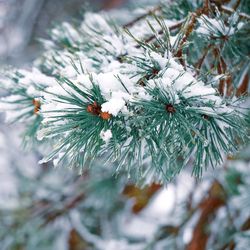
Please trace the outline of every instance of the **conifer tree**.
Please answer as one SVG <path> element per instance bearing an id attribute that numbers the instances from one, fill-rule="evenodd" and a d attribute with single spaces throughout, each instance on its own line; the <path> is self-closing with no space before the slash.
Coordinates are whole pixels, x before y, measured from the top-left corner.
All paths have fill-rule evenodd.
<path id="1" fill-rule="evenodd" d="M 117 11 L 95 13 L 85 12 L 82 21 L 71 23 L 64 22 L 51 29 L 49 40 L 40 39 L 45 48 L 43 54 L 33 62 L 32 69 L 5 69 L 2 73 L 0 84 L 8 94 L 1 99 L 0 109 L 6 112 L 6 122 L 24 124 L 23 143 L 26 148 L 37 148 L 43 155 L 38 164 L 58 167 L 56 173 L 53 169 L 36 177 L 36 181 L 17 170 L 20 182 L 19 198 L 24 199 L 26 192 L 23 182 L 29 186 L 32 194 L 18 208 L 1 212 L 1 227 L 8 227 L 14 232 L 10 236 L 7 232 L 0 234 L 5 249 L 58 249 L 58 241 L 65 243 L 63 249 L 158 249 L 217 250 L 228 249 L 247 250 L 250 245 L 249 160 L 246 148 L 249 137 L 248 93 L 250 62 L 250 8 L 249 1 L 179 0 L 173 2 L 164 0 L 153 6 L 144 2 L 136 9 L 133 5 Z M 152 235 L 145 238 L 130 234 L 121 228 L 122 219 L 127 218 L 128 209 L 125 201 L 134 199 L 130 213 L 137 215 L 143 213 L 150 217 L 150 210 L 147 206 L 153 196 L 163 190 L 164 185 L 174 185 L 175 180 L 185 194 L 177 197 L 173 217 L 156 223 Z M 183 190 L 183 177 L 190 181 L 190 190 Z M 55 175 L 59 183 L 46 183 L 46 179 L 53 179 Z M 38 189 L 45 190 L 46 196 L 40 195 Z M 33 236 L 35 228 L 39 237 Z M 105 232 L 107 223 L 109 232 Z"/>

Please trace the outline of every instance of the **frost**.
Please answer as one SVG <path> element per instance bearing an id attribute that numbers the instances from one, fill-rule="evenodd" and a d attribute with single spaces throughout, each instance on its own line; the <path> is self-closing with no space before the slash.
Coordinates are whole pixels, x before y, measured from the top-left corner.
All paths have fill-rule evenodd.
<path id="1" fill-rule="evenodd" d="M 205 15 L 202 15 L 198 20 L 200 25 L 197 30 L 197 33 L 204 35 L 215 36 L 215 37 L 223 35 L 227 36 L 231 36 L 232 35 L 243 26 L 243 23 L 241 22 L 231 27 L 226 26 L 223 21 L 218 19 L 219 18 L 211 18 Z"/>
<path id="2" fill-rule="evenodd" d="M 185 109 L 192 116 L 197 117 L 197 112 L 210 115 L 217 119 L 221 114 L 234 116 L 235 108 L 226 106 L 225 101 L 217 92 L 213 85 L 223 75 L 198 78 L 197 73 L 188 62 L 182 65 L 179 59 L 175 58 L 176 50 L 181 38 L 180 33 L 173 32 L 174 36 L 170 36 L 170 49 L 161 45 L 165 40 L 158 40 L 156 44 L 138 44 L 136 40 L 124 31 L 123 27 L 116 27 L 104 13 L 97 14 L 86 13 L 80 27 L 64 22 L 52 30 L 52 41 L 45 42 L 47 50 L 35 63 L 32 70 L 20 70 L 13 73 L 12 81 L 3 83 L 10 88 L 16 85 L 24 97 L 11 97 L 2 102 L 1 110 L 15 110 L 6 114 L 7 119 L 13 120 L 22 114 L 20 121 L 25 121 L 38 117 L 42 119 L 41 124 L 35 124 L 41 129 L 38 133 L 38 139 L 41 140 L 46 137 L 59 139 L 54 146 L 60 150 L 54 155 L 56 164 L 61 150 L 64 152 L 71 142 L 64 139 L 76 131 L 76 135 L 82 129 L 88 131 L 87 125 L 92 124 L 95 120 L 92 115 L 96 116 L 97 121 L 107 120 L 108 127 L 99 134 L 101 129 L 96 133 L 107 143 L 112 137 L 111 131 L 116 131 L 114 125 L 129 133 L 124 135 L 124 140 L 127 144 L 134 129 L 138 131 L 134 134 L 150 140 L 152 135 L 143 126 L 149 127 L 144 122 L 152 118 L 152 122 L 155 122 L 155 133 L 161 129 L 154 114 L 165 111 L 163 106 L 169 103 L 178 104 L 175 111 L 181 111 L 180 116 L 176 113 L 177 120 L 182 116 L 186 118 Z M 230 21 L 228 27 L 217 18 L 202 16 L 199 20 L 200 26 L 197 31 L 206 35 L 231 34 L 242 26 L 236 17 Z M 148 20 L 151 26 L 144 20 L 140 19 L 132 26 L 128 25 L 128 29 L 135 38 L 143 42 L 153 35 L 161 39 L 162 29 L 155 17 L 149 15 Z M 74 146 L 84 153 L 85 136 L 76 146 L 73 139 L 68 158 L 78 161 L 77 152 L 73 150 Z M 225 117 L 225 121 L 216 121 L 225 134 L 230 126 Z M 31 100 L 39 100 L 39 116 L 34 116 L 34 105 Z M 148 153 L 149 148 L 158 147 L 156 144 L 149 147 L 146 143 L 142 142 L 141 153 Z M 162 19 L 166 26 L 174 24 L 181 24 L 183 20 L 179 21 Z M 153 159 L 148 156 L 142 155 L 143 163 L 150 163 Z M 172 141 L 185 141 L 188 136 L 184 139 L 176 133 L 172 134 L 178 137 Z M 91 130 L 89 140 L 94 143 L 95 130 Z M 147 112 L 151 104 L 152 112 L 144 116 Z M 193 126 L 199 130 L 198 125 L 194 122 Z M 165 122 L 165 115 L 159 121 Z M 104 112 L 109 113 L 105 118 Z M 132 10 L 131 15 L 136 15 Z M 178 128 L 174 124 L 173 129 Z"/>
<path id="3" fill-rule="evenodd" d="M 192 83 L 195 83 L 195 78 L 188 72 L 182 72 L 184 73 L 180 73 L 178 78 L 175 81 L 175 87 L 177 90 L 181 90 L 185 88 Z M 194 91 L 193 89 L 194 85 L 192 87 L 192 92 Z"/>
<path id="4" fill-rule="evenodd" d="M 72 78 L 76 78 L 77 74 L 77 72 L 74 68 L 73 66 L 69 65 L 67 66 L 62 70 L 61 71 L 60 73 L 65 77 Z"/>
<path id="5" fill-rule="evenodd" d="M 46 88 L 46 92 L 43 92 L 43 96 L 46 100 L 47 103 L 51 101 L 53 98 L 54 100 L 54 95 L 56 95 L 69 96 L 69 95 L 61 86 L 57 85 L 54 85 L 56 86 Z"/>
<path id="6" fill-rule="evenodd" d="M 168 61 L 167 59 L 163 57 L 159 54 L 155 52 L 151 52 L 150 54 L 149 52 L 150 57 L 156 62 L 157 62 L 161 69 L 165 68 L 168 62 Z"/>
<path id="7" fill-rule="evenodd" d="M 105 130 L 107 131 L 102 130 L 100 134 L 101 139 L 106 143 L 108 143 L 111 138 L 112 138 L 112 134 L 111 130 Z"/>
<path id="8" fill-rule="evenodd" d="M 28 87 L 27 90 L 27 94 L 30 96 L 39 96 L 40 95 L 40 91 L 39 91 L 32 85 Z"/>
<path id="9" fill-rule="evenodd" d="M 91 83 L 89 75 L 83 74 L 79 74 L 81 75 L 77 75 L 76 80 L 73 80 L 73 81 L 76 85 L 77 87 L 81 89 L 82 86 L 84 86 L 85 90 L 88 89 L 90 89 L 92 87 L 92 83 Z"/>
<path id="10" fill-rule="evenodd" d="M 97 75 L 96 79 L 99 84 L 100 90 L 101 88 L 102 93 L 107 94 L 109 94 L 113 92 L 113 91 L 124 90 L 123 86 L 122 85 L 117 78 L 115 75 L 120 72 L 116 71 L 112 71 L 114 72 L 101 73 Z"/>
<path id="11" fill-rule="evenodd" d="M 54 77 L 50 77 L 40 72 L 37 68 L 33 68 L 32 71 L 20 70 L 19 72 L 25 76 L 22 78 L 20 78 L 20 83 L 27 85 L 30 85 L 31 83 L 40 84 L 44 86 L 52 86 L 56 84 L 56 81 Z"/>
<path id="12" fill-rule="evenodd" d="M 103 34 L 112 34 L 113 32 L 112 28 L 110 26 L 102 15 L 94 13 L 88 12 L 89 13 L 85 13 L 85 18 L 83 22 L 82 23 L 81 28 L 87 32 L 88 33 L 92 33 L 92 30 L 103 32 Z"/>
<path id="13" fill-rule="evenodd" d="M 174 35 L 176 36 L 170 36 L 170 43 L 172 47 L 173 47 L 178 37 L 178 35 Z"/>
<path id="14" fill-rule="evenodd" d="M 178 63 L 172 58 L 170 58 L 168 62 L 170 66 L 171 67 L 179 71 L 183 71 L 184 69 L 182 65 Z"/>
<path id="15" fill-rule="evenodd" d="M 197 83 L 195 84 L 194 84 L 185 91 L 185 97 L 190 97 L 194 96 L 192 97 L 203 96 L 207 96 L 216 94 L 216 93 L 215 89 L 211 87 L 205 86 L 202 84 Z"/>
<path id="16" fill-rule="evenodd" d="M 102 110 L 103 112 L 107 112 L 113 115 L 113 116 L 117 116 L 119 112 L 123 109 L 126 103 L 123 99 L 119 98 L 121 99 L 115 98 L 110 99 L 109 101 L 102 104 Z"/>
<path id="17" fill-rule="evenodd" d="M 65 153 L 64 152 L 60 152 L 57 157 L 53 159 L 53 166 L 56 167 L 57 167 L 61 159 L 64 155 Z M 38 136 L 37 134 L 37 138 L 40 138 Z M 41 136 L 43 136 L 42 134 Z"/>
<path id="18" fill-rule="evenodd" d="M 39 131 L 38 129 L 37 136 L 37 140 L 40 141 L 41 141 L 46 137 L 47 131 L 46 129 L 40 129 Z"/>
<path id="19" fill-rule="evenodd" d="M 6 103 L 15 103 L 20 101 L 24 99 L 24 97 L 20 95 L 9 95 L 11 96 L 3 97 L 1 98 L 0 101 Z"/>
<path id="20" fill-rule="evenodd" d="M 123 99 L 127 101 L 131 100 L 131 95 L 122 91 L 116 91 L 112 93 L 112 98 L 117 99 Z"/>
<path id="21" fill-rule="evenodd" d="M 70 38 L 75 41 L 79 41 L 81 39 L 80 35 L 73 26 L 66 22 L 63 22 L 62 25 L 62 29 L 63 27 L 69 36 L 69 38 Z"/>
<path id="22" fill-rule="evenodd" d="M 174 80 L 180 75 L 180 72 L 177 70 L 173 68 L 168 68 L 165 72 L 164 76 L 166 76 Z"/>

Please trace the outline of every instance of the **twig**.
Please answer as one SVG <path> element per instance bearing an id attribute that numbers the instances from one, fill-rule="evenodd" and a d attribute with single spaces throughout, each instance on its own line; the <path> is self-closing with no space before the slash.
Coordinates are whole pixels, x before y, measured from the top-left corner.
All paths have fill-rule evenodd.
<path id="1" fill-rule="evenodd" d="M 222 5 L 221 8 L 221 10 L 228 14 L 232 14 L 235 13 L 235 10 L 229 7 Z M 250 21 L 250 16 L 247 14 L 243 13 L 239 13 L 239 17 L 243 19 L 248 19 L 246 20 Z"/>
<path id="2" fill-rule="evenodd" d="M 123 28 L 128 28 L 132 26 L 141 20 L 154 13 L 157 11 L 160 11 L 162 7 L 163 6 L 158 6 L 150 10 L 144 14 L 140 16 L 128 23 L 124 25 L 123 24 Z"/>
<path id="3" fill-rule="evenodd" d="M 85 193 L 82 192 L 80 193 L 64 205 L 63 209 L 59 209 L 58 211 L 55 211 L 46 215 L 46 218 L 43 224 L 41 225 L 42 227 L 53 221 L 57 218 L 61 216 L 65 213 L 68 212 L 77 206 L 85 197 Z M 46 207 L 45 210 L 49 211 L 48 207 Z"/>
<path id="4" fill-rule="evenodd" d="M 247 71 L 243 73 L 245 74 L 244 75 L 242 81 L 239 86 L 236 93 L 236 96 L 239 97 L 239 96 L 247 94 L 249 82 L 249 78 L 248 71 Z"/>
<path id="5" fill-rule="evenodd" d="M 233 7 L 234 10 L 236 10 L 239 6 L 241 2 L 241 0 L 237 0 Z"/>
<path id="6" fill-rule="evenodd" d="M 209 232 L 205 230 L 211 218 L 213 218 L 216 212 L 219 208 L 225 204 L 225 195 L 224 190 L 220 183 L 216 181 L 211 185 L 209 192 L 209 196 L 205 199 L 204 199 L 200 205 L 201 213 L 198 222 L 195 227 L 194 230 L 193 234 L 192 239 L 187 248 L 187 250 L 205 250 L 209 236 Z"/>
<path id="7" fill-rule="evenodd" d="M 190 19 L 185 28 L 185 32 L 180 42 L 179 42 L 177 50 L 174 56 L 178 58 L 183 66 L 186 67 L 185 62 L 183 59 L 182 52 L 183 54 L 183 46 L 186 42 L 191 33 L 192 33 L 197 22 L 197 19 L 203 14 L 207 15 L 209 11 L 209 1 L 207 0 L 205 0 L 203 6 L 200 8 L 199 8 L 192 13 Z"/>
<path id="8" fill-rule="evenodd" d="M 225 79 L 220 79 L 219 85 L 218 88 L 219 92 L 222 96 L 227 95 L 225 96 L 229 96 L 232 94 L 233 90 L 232 78 L 230 73 L 228 73 L 228 77 Z M 221 52 L 219 48 L 214 48 L 213 52 L 214 54 L 215 59 L 218 59 L 217 71 L 219 75 L 224 74 L 226 74 L 227 68 L 226 62 L 225 61 L 221 54 Z"/>
<path id="9" fill-rule="evenodd" d="M 171 25 L 168 27 L 170 31 L 172 31 L 180 27 L 181 27 L 185 20 L 186 19 L 182 19 L 182 20 L 176 22 L 175 24 Z M 156 37 L 157 36 L 153 35 L 151 36 L 144 41 L 147 43 L 148 43 L 155 39 Z M 163 34 L 163 30 L 161 30 L 157 33 L 160 35 Z"/>
<path id="10" fill-rule="evenodd" d="M 196 68 L 197 74 L 199 72 L 204 61 L 207 56 L 209 51 L 213 45 L 211 44 L 207 47 L 206 47 L 202 56 L 195 65 L 195 70 Z"/>

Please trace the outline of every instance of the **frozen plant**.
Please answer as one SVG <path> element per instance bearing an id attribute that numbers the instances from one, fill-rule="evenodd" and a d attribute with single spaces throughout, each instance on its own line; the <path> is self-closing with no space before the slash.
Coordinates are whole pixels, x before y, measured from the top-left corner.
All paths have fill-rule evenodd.
<path id="1" fill-rule="evenodd" d="M 83 21 L 76 26 L 65 22 L 51 30 L 51 40 L 43 41 L 46 51 L 34 62 L 32 70 L 9 70 L 0 84 L 10 93 L 1 100 L 1 110 L 6 110 L 7 121 L 25 122 L 27 129 L 24 139 L 25 145 L 30 145 L 30 138 L 52 146 L 50 153 L 45 155 L 40 164 L 53 160 L 59 165 L 79 168 L 80 174 L 86 166 L 94 165 L 99 158 L 107 165 L 114 164 L 118 173 L 125 171 L 137 181 L 146 181 L 155 180 L 163 182 L 171 179 L 185 167 L 191 163 L 193 167 L 193 174 L 198 177 L 210 166 L 215 167 L 222 164 L 226 156 L 234 156 L 248 139 L 246 114 L 242 107 L 243 97 L 247 90 L 249 65 L 249 46 L 245 44 L 249 20 L 249 16 L 218 5 L 212 1 L 189 1 L 171 6 L 164 0 L 156 8 L 145 8 L 144 13 L 133 20 L 122 25 L 116 24 L 116 20 L 104 13 L 97 14 L 85 13 Z M 171 11 L 176 13 L 177 17 L 169 19 Z M 175 10 L 183 7 L 183 11 L 179 13 Z"/>

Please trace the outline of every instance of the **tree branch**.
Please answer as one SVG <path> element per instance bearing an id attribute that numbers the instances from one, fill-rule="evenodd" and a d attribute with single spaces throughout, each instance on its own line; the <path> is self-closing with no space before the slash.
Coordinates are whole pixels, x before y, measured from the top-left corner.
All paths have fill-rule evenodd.
<path id="1" fill-rule="evenodd" d="M 141 20 L 145 18 L 150 15 L 151 15 L 156 12 L 161 10 L 162 8 L 162 6 L 158 6 L 150 10 L 144 14 L 138 17 L 130 22 L 126 23 L 128 24 L 123 25 L 123 28 L 128 28 L 132 26 Z"/>
<path id="2" fill-rule="evenodd" d="M 221 10 L 225 12 L 227 14 L 231 14 L 235 13 L 235 10 L 229 7 L 222 5 L 221 8 Z M 243 19 L 245 19 L 249 21 L 250 21 L 250 16 L 247 14 L 243 13 L 239 13 L 239 17 Z"/>
<path id="3" fill-rule="evenodd" d="M 211 185 L 209 192 L 209 196 L 202 201 L 200 205 L 201 213 L 198 222 L 195 227 L 194 230 L 192 239 L 187 248 L 187 250 L 205 250 L 209 236 L 209 232 L 206 229 L 209 222 L 214 216 L 216 212 L 219 208 L 225 204 L 225 195 L 224 190 L 220 183 L 216 181 Z"/>

